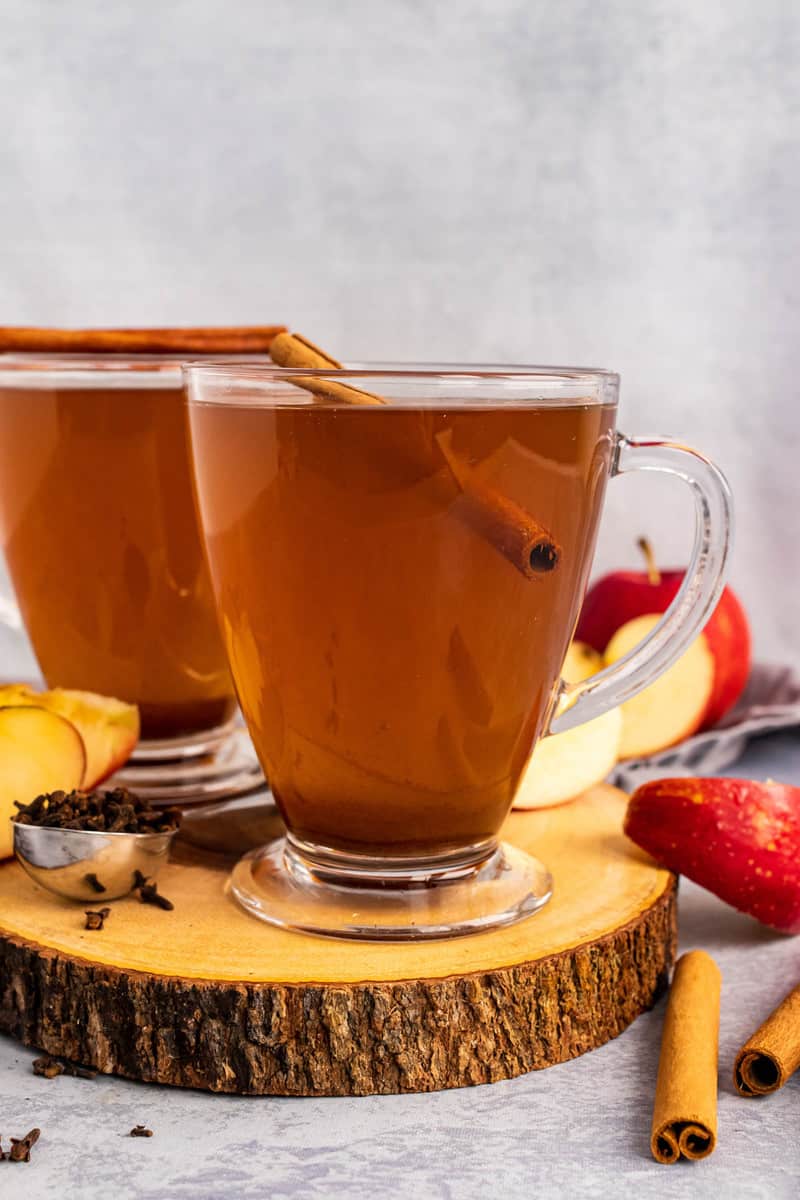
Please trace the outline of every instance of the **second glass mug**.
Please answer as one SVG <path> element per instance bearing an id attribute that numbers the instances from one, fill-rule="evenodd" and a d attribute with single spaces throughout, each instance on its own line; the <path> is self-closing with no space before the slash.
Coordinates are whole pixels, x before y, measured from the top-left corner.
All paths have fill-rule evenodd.
<path id="1" fill-rule="evenodd" d="M 237 704 L 218 627 L 193 499 L 180 360 L 175 354 L 0 353 L 0 535 L 22 617 L 47 684 L 109 695 L 139 705 L 142 738 L 130 763 L 114 778 L 131 786 L 153 802 L 221 798 L 252 790 L 264 781 L 244 733 L 236 728 Z M 13 623 L 11 607 L 1 615 Z"/>
<path id="2" fill-rule="evenodd" d="M 335 936 L 403 940 L 469 933 L 519 921 L 547 902 L 553 885 L 545 865 L 498 840 L 520 778 L 539 736 L 585 722 L 636 694 L 677 658 L 705 623 L 722 590 L 731 534 L 731 497 L 722 473 L 698 452 L 662 438 L 630 439 L 615 431 L 619 378 L 608 371 L 546 368 L 414 367 L 328 372 L 199 362 L 185 367 L 197 500 L 222 631 L 243 714 L 287 827 L 286 837 L 246 856 L 232 874 L 232 893 L 254 915 L 279 926 Z M 584 682 L 568 686 L 558 678 L 587 584 L 607 479 L 634 470 L 669 472 L 689 484 L 696 506 L 694 549 L 683 587 L 657 627 L 629 656 Z"/>

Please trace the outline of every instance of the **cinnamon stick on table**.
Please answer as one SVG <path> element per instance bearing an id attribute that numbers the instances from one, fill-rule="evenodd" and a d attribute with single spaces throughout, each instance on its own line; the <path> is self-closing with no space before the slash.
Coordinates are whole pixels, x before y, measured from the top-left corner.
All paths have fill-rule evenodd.
<path id="1" fill-rule="evenodd" d="M 739 1093 L 747 1098 L 767 1095 L 781 1088 L 800 1065 L 800 983 L 784 999 L 739 1051 L 734 1065 L 734 1083 Z"/>
<path id="2" fill-rule="evenodd" d="M 105 353 L 139 353 L 143 354 L 178 353 L 216 354 L 267 353 L 274 337 L 286 328 L 281 325 L 266 326 L 127 329 L 83 329 L 77 330 L 44 328 L 0 327 L 0 352 Z"/>
<path id="3" fill-rule="evenodd" d="M 481 479 L 465 464 L 458 462 L 452 452 L 439 445 L 443 464 L 448 468 L 452 485 L 460 495 L 453 509 L 454 514 L 473 529 L 502 554 L 527 578 L 534 578 L 555 569 L 560 559 L 560 551 L 552 536 L 532 515 Z M 342 369 L 342 364 L 301 335 L 282 332 L 274 338 L 269 351 L 273 361 L 285 368 L 334 371 Z M 387 401 L 382 397 L 330 379 L 311 377 L 294 377 L 293 382 L 318 397 L 356 405 L 387 405 Z"/>
<path id="4" fill-rule="evenodd" d="M 651 1134 L 651 1152 L 658 1163 L 673 1164 L 682 1156 L 688 1159 L 701 1159 L 711 1154 L 715 1148 L 717 1131 L 717 1070 L 721 976 L 715 961 L 703 951 L 697 950 L 683 955 L 676 964 L 664 1022 Z"/>

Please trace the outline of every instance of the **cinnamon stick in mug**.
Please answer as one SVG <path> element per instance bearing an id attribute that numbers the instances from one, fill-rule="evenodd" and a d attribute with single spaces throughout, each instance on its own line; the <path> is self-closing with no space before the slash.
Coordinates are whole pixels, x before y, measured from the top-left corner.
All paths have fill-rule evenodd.
<path id="1" fill-rule="evenodd" d="M 219 354 L 266 353 L 275 335 L 286 329 L 281 325 L 266 326 L 127 329 L 67 329 L 8 327 L 0 328 L 0 352 L 102 353 L 160 354 L 165 353 Z"/>
<path id="2" fill-rule="evenodd" d="M 341 370 L 343 365 L 300 334 L 281 332 L 271 343 L 269 353 L 275 363 L 288 369 Z M 386 401 L 382 397 L 342 384 L 331 381 L 309 377 L 295 380 L 298 385 L 318 396 L 357 405 L 385 405 Z"/>
<path id="3" fill-rule="evenodd" d="M 676 964 L 664 1022 L 651 1133 L 651 1151 L 656 1162 L 669 1165 L 682 1158 L 701 1159 L 711 1154 L 715 1148 L 717 1132 L 717 1072 L 721 976 L 715 961 L 702 950 L 685 953 Z"/>
<path id="4" fill-rule="evenodd" d="M 739 1093 L 747 1098 L 767 1095 L 781 1088 L 800 1065 L 800 983 L 784 999 L 739 1051 L 734 1065 L 734 1083 Z"/>
<path id="5" fill-rule="evenodd" d="M 449 469 L 453 483 L 461 494 L 453 509 L 455 515 L 497 549 L 526 577 L 533 578 L 553 570 L 558 564 L 560 551 L 551 534 L 528 512 L 481 480 L 439 442 L 438 447 Z M 283 332 L 275 337 L 270 347 L 270 356 L 275 363 L 290 369 L 341 370 L 342 364 L 301 335 Z M 387 405 L 383 397 L 329 379 L 296 377 L 293 382 L 317 396 L 359 405 Z"/>

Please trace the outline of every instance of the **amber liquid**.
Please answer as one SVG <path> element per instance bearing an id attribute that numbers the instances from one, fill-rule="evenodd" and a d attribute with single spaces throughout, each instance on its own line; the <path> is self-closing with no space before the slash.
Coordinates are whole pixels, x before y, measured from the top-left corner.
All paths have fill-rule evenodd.
<path id="1" fill-rule="evenodd" d="M 49 685 L 92 690 L 139 704 L 145 738 L 165 738 L 198 733 L 222 724 L 235 710 L 233 690 L 220 637 L 194 509 L 183 393 L 178 388 L 0 388 L 0 534 L 19 605 L 42 671 Z"/>
<path id="2" fill-rule="evenodd" d="M 614 410 L 600 406 L 400 408 L 253 407 L 206 403 L 190 406 L 198 495 L 222 626 L 237 690 L 253 740 L 288 826 L 301 841 L 353 854 L 385 856 L 431 855 L 492 840 L 507 814 L 518 782 L 546 718 L 585 587 L 609 465 Z M 528 578 L 459 514 L 458 493 L 446 456 L 546 525 L 561 548 L 560 565 L 549 574 Z"/>

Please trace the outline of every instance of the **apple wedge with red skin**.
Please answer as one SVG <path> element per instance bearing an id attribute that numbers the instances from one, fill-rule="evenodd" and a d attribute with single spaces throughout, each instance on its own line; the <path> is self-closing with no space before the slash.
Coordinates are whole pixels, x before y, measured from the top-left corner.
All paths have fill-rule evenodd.
<path id="1" fill-rule="evenodd" d="M 41 694 L 39 703 L 69 720 L 79 731 L 85 744 L 87 757 L 86 772 L 82 787 L 88 790 L 96 787 L 122 766 L 130 757 L 138 742 L 140 730 L 138 707 L 113 698 L 84 691 L 55 688 Z"/>
<path id="2" fill-rule="evenodd" d="M 646 559 L 648 569 L 641 571 L 617 571 L 602 577 L 589 588 L 585 598 L 575 637 L 603 653 L 619 628 L 642 615 L 664 613 L 675 597 L 684 579 L 684 570 L 658 571 L 650 544 L 641 538 L 639 544 Z M 702 631 L 715 663 L 713 686 L 700 727 L 706 729 L 713 727 L 737 702 L 745 688 L 751 670 L 751 638 L 748 620 L 741 602 L 730 588 L 726 586 L 713 613 Z"/>
<path id="3" fill-rule="evenodd" d="M 7 684 L 0 687 L 0 705 L 31 706 L 45 708 L 65 718 L 75 726 L 82 737 L 86 753 L 86 769 L 81 785 L 85 791 L 92 789 L 111 775 L 128 760 L 138 741 L 140 728 L 138 707 L 113 698 L 84 691 L 56 688 L 38 693 L 26 684 Z"/>
<path id="4" fill-rule="evenodd" d="M 662 865 L 693 880 L 733 906 L 773 928 L 788 933 L 800 933 L 800 787 L 730 778 L 676 778 L 653 781 L 640 786 L 630 798 L 623 828 L 627 836 Z"/>

